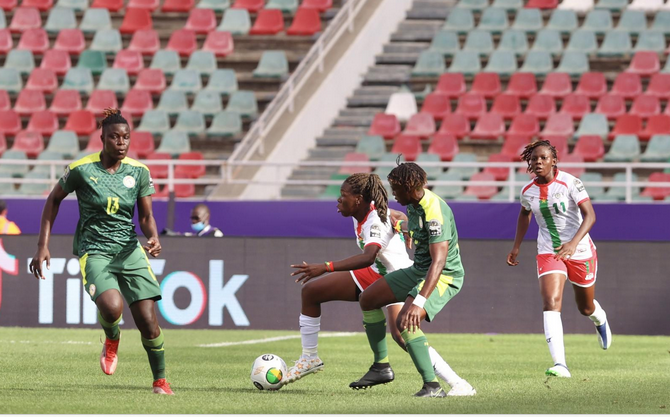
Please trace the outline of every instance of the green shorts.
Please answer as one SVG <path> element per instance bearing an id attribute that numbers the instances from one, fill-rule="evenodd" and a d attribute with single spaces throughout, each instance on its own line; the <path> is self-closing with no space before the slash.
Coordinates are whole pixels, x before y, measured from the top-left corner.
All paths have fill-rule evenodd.
<path id="1" fill-rule="evenodd" d="M 384 278 L 390 287 L 398 301 L 404 301 L 408 296 L 415 297 L 423 287 L 427 273 L 419 270 L 413 266 L 406 268 L 397 270 L 384 276 Z M 426 319 L 430 322 L 453 297 L 459 292 L 463 282 L 463 276 L 453 277 L 445 275 L 441 275 L 436 287 L 428 298 L 424 306 L 426 313 Z"/>
<path id="2" fill-rule="evenodd" d="M 151 268 L 147 256 L 142 247 L 138 244 L 134 250 L 113 255 L 105 254 L 86 254 L 79 259 L 82 273 L 84 287 L 94 302 L 100 294 L 110 289 L 116 289 L 121 293 L 129 305 L 137 301 L 146 299 L 161 300 L 161 289 Z"/>

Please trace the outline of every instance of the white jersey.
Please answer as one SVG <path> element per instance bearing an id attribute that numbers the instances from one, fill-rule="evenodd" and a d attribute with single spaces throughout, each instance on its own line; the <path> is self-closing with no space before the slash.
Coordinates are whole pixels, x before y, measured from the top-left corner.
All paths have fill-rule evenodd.
<path id="1" fill-rule="evenodd" d="M 539 227 L 537 242 L 538 254 L 554 254 L 557 247 L 572 240 L 581 225 L 583 220 L 579 207 L 583 202 L 590 199 L 581 180 L 563 171 L 557 171 L 556 177 L 549 184 L 539 184 L 534 180 L 523 188 L 520 195 L 521 205 L 527 210 L 532 211 Z M 590 259 L 595 253 L 595 247 L 588 233 L 579 243 L 574 254 L 571 259 L 575 260 Z"/>
<path id="2" fill-rule="evenodd" d="M 375 261 L 371 266 L 374 271 L 383 276 L 396 270 L 409 267 L 413 264 L 408 255 L 404 243 L 401 239 L 399 234 L 395 233 L 390 223 L 390 210 L 387 223 L 383 223 L 374 207 L 366 216 L 361 224 L 353 217 L 354 228 L 357 239 L 357 243 L 362 250 L 369 245 L 378 245 L 380 248 Z"/>

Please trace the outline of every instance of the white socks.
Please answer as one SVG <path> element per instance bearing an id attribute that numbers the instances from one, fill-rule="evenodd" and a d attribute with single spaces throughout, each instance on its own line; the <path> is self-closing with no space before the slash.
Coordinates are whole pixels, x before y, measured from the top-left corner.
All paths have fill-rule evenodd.
<path id="1" fill-rule="evenodd" d="M 594 298 L 593 302 L 595 306 L 595 309 L 592 315 L 589 316 L 590 320 L 592 320 L 596 326 L 600 326 L 606 322 L 606 313 L 601 307 L 599 303 Z"/>
<path id="2" fill-rule="evenodd" d="M 452 387 L 456 384 L 462 380 L 452 369 L 446 362 L 431 345 L 429 348 L 429 354 L 436 376 L 446 381 Z"/>
<path id="3" fill-rule="evenodd" d="M 560 312 L 550 311 L 543 311 L 544 323 L 544 330 L 550 353 L 555 364 L 559 364 L 566 365 L 564 343 L 562 321 Z"/>
<path id="4" fill-rule="evenodd" d="M 299 320 L 300 329 L 302 345 L 302 356 L 312 358 L 317 356 L 318 334 L 320 330 L 320 317 L 311 317 L 301 314 Z"/>

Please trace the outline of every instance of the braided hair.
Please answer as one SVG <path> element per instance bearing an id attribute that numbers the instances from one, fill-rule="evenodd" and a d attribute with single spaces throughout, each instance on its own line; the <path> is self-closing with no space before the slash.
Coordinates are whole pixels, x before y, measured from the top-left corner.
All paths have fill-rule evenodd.
<path id="1" fill-rule="evenodd" d="M 348 177 L 344 182 L 350 186 L 354 194 L 360 194 L 366 202 L 370 203 L 374 201 L 376 211 L 382 222 L 387 223 L 388 199 L 387 192 L 379 176 L 375 174 L 359 173 L 355 173 Z"/>
<path id="2" fill-rule="evenodd" d="M 522 160 L 527 162 L 528 166 L 527 167 L 527 172 L 532 172 L 531 163 L 531 159 L 533 151 L 540 146 L 544 146 L 549 148 L 554 159 L 558 159 L 557 154 L 556 148 L 552 145 L 550 141 L 546 140 L 539 140 L 527 145 L 524 149 L 520 156 Z"/>
<path id="3" fill-rule="evenodd" d="M 117 124 L 124 124 L 128 125 L 127 121 L 121 114 L 120 110 L 115 108 L 105 108 L 103 112 L 104 117 L 100 123 L 99 121 L 98 127 L 104 130 L 106 126 Z"/>
<path id="4" fill-rule="evenodd" d="M 403 186 L 407 190 L 409 191 L 423 188 L 427 181 L 427 174 L 420 166 L 415 163 L 411 162 L 400 163 L 400 157 L 399 155 L 396 161 L 397 166 L 390 172 L 387 178 L 390 183 Z"/>

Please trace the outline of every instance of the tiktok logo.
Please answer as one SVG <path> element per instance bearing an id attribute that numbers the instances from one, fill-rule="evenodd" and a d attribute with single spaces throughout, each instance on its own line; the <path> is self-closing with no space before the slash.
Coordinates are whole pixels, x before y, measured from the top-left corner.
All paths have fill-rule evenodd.
<path id="1" fill-rule="evenodd" d="M 2 272 L 4 271 L 12 275 L 18 275 L 18 260 L 15 256 L 11 255 L 6 252 L 2 243 L 2 239 L 0 239 L 0 310 L 2 305 Z"/>

